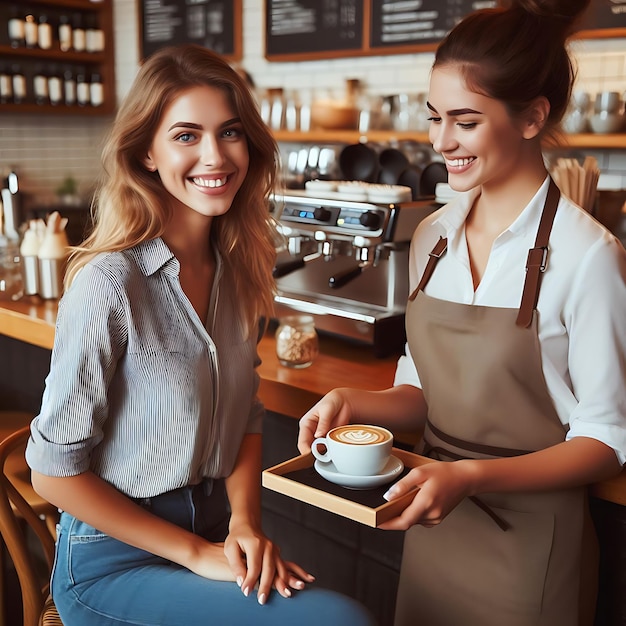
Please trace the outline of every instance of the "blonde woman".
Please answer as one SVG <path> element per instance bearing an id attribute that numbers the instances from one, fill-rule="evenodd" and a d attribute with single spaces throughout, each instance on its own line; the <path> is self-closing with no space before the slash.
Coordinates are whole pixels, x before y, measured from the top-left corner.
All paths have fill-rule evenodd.
<path id="1" fill-rule="evenodd" d="M 27 454 L 36 491 L 62 510 L 51 592 L 65 626 L 132 624 L 167 626 L 277 624 L 372 624 L 370 616 L 358 603 L 328 591 L 304 586 L 314 580 L 302 567 L 282 559 L 279 550 L 262 532 L 260 513 L 261 425 L 263 408 L 256 396 L 258 384 L 256 347 L 261 317 L 270 315 L 273 301 L 272 269 L 275 251 L 265 198 L 276 180 L 277 146 L 259 115 L 247 85 L 220 56 L 196 45 L 162 49 L 145 62 L 116 118 L 104 151 L 104 175 L 95 199 L 95 230 L 72 255 L 65 295 L 60 302 L 55 343 L 40 414 L 33 420 Z"/>

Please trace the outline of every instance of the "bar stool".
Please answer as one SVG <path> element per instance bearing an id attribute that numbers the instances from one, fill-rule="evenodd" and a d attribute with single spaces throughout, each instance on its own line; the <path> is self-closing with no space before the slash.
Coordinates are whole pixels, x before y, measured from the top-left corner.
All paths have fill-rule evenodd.
<path id="1" fill-rule="evenodd" d="M 58 510 L 36 493 L 32 486 L 30 478 L 30 471 L 22 451 L 16 450 L 7 459 L 5 471 L 10 477 L 16 488 L 32 508 L 45 522 L 52 536 L 56 538 L 56 525 L 58 517 Z M 0 410 L 0 442 L 15 432 L 30 424 L 34 417 L 31 412 Z"/>
<path id="2" fill-rule="evenodd" d="M 45 522 L 46 526 L 52 537 L 56 538 L 56 526 L 59 510 L 36 493 L 32 486 L 30 478 L 30 469 L 27 464 L 22 449 L 16 449 L 8 455 L 5 464 L 4 471 L 11 482 L 33 511 Z M 0 442 L 16 432 L 28 426 L 34 417 L 32 413 L 20 411 L 0 410 Z M 5 607 L 4 558 L 4 547 L 0 546 L 0 626 L 2 626 Z"/>
<path id="3" fill-rule="evenodd" d="M 7 464 L 14 452 L 23 458 L 29 435 L 29 427 L 27 426 L 9 435 L 0 442 L 0 530 L 13 563 L 19 580 L 23 621 L 23 626 L 63 626 L 49 593 L 49 580 L 54 557 L 54 540 L 40 515 L 35 512 L 21 493 L 21 487 L 14 483 L 12 473 L 7 471 Z M 37 537 L 47 566 L 47 575 L 44 581 L 34 558 L 32 542 Z M 28 527 L 32 532 L 29 538 L 25 531 Z M 0 621 L 5 617 L 4 612 L 0 617 Z"/>

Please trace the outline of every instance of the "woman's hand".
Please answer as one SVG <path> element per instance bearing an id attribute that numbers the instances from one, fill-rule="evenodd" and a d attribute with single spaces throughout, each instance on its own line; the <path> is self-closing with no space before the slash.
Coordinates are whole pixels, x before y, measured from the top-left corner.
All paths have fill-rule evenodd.
<path id="1" fill-rule="evenodd" d="M 426 414 L 426 404 L 421 389 L 407 385 L 400 385 L 381 391 L 367 391 L 349 388 L 338 388 L 329 392 L 300 419 L 298 448 L 302 455 L 308 453 L 315 438 L 325 436 L 332 428 L 351 423 L 378 424 L 393 431 L 418 432 L 422 430 Z"/>
<path id="2" fill-rule="evenodd" d="M 317 438 L 325 436 L 329 430 L 338 426 L 350 423 L 352 415 L 352 411 L 349 399 L 350 389 L 336 389 L 331 391 L 310 409 L 300 420 L 299 425 L 298 448 L 302 455 L 310 452 L 312 442 Z"/>
<path id="3" fill-rule="evenodd" d="M 314 577 L 294 563 L 285 561 L 281 559 L 279 548 L 274 544 L 261 532 L 249 525 L 242 523 L 232 527 L 224 545 L 224 552 L 232 573 L 245 596 L 258 584 L 257 596 L 259 604 L 265 604 L 272 587 L 276 589 L 280 595 L 286 598 L 290 597 L 293 589 L 303 589 L 306 582 L 312 582 Z"/>
<path id="4" fill-rule="evenodd" d="M 196 535 L 197 541 L 197 545 L 192 558 L 184 564 L 188 569 L 198 575 L 211 580 L 228 581 L 235 581 L 235 575 L 234 575 L 224 551 L 224 543 L 211 543 Z"/>
<path id="5" fill-rule="evenodd" d="M 430 528 L 440 523 L 461 501 L 465 497 L 473 494 L 474 470 L 476 461 L 463 460 L 452 462 L 444 462 L 434 461 L 418 467 L 411 470 L 408 475 L 393 485 L 386 493 L 384 497 L 390 501 L 398 498 L 416 489 L 414 499 L 399 516 L 381 524 L 379 528 L 387 530 L 406 530 L 417 523 Z"/>

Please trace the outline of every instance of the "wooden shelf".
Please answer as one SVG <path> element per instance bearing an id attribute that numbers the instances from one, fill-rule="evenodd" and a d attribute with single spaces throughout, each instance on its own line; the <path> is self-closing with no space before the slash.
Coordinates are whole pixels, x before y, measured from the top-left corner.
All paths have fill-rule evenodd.
<path id="1" fill-rule="evenodd" d="M 52 45 L 50 49 L 30 48 L 25 46 L 13 47 L 9 45 L 8 36 L 0 35 L 0 59 L 5 68 L 10 70 L 11 65 L 19 64 L 26 78 L 27 84 L 27 97 L 25 102 L 18 104 L 12 103 L 0 104 L 0 113 L 71 115 L 84 116 L 101 116 L 111 114 L 116 108 L 116 93 L 114 59 L 114 41 L 112 0 L 29 0 L 26 7 L 16 3 L 23 11 L 32 10 L 34 15 L 50 12 L 52 16 L 64 12 L 95 16 L 99 27 L 104 33 L 105 50 L 96 52 L 70 50 L 61 51 L 56 31 L 53 29 Z M 33 90 L 33 76 L 38 66 L 72 67 L 74 72 L 83 67 L 87 73 L 97 73 L 101 76 L 103 87 L 103 104 L 96 107 L 92 106 L 35 104 Z"/>
<path id="2" fill-rule="evenodd" d="M 626 149 L 626 133 L 610 134 L 601 134 L 585 133 L 587 134 L 571 135 L 566 136 L 567 142 L 563 144 L 563 147 L 610 149 Z"/>
<path id="3" fill-rule="evenodd" d="M 107 62 L 107 55 L 103 52 L 86 52 L 64 51 L 60 50 L 58 41 L 55 41 L 51 49 L 45 50 L 37 48 L 18 47 L 16 48 L 6 45 L 0 45 L 0 56 L 27 59 L 37 59 L 40 63 L 43 59 L 46 63 L 51 62 L 57 62 L 61 64 L 81 64 L 85 65 L 94 64 L 102 64 Z"/>
<path id="4" fill-rule="evenodd" d="M 28 6 L 48 6 L 54 8 L 70 8 L 78 10 L 97 11 L 104 10 L 110 7 L 112 0 L 59 0 L 28 0 Z"/>
<path id="5" fill-rule="evenodd" d="M 274 131 L 274 135 L 277 141 L 284 142 L 311 143 L 356 143 L 360 141 L 379 142 L 410 141 L 429 144 L 428 134 L 424 132 L 413 131 L 373 130 L 363 134 L 356 130 L 314 130 L 309 132 Z M 626 133 L 612 134 L 599 134 L 587 133 L 576 135 L 566 135 L 560 147 L 565 148 L 621 149 L 626 149 Z"/>
<path id="6" fill-rule="evenodd" d="M 17 104 L 0 104 L 0 113 L 9 113 L 33 115 L 33 114 L 60 115 L 60 116 L 69 115 L 89 117 L 89 116 L 96 117 L 112 114 L 114 110 L 113 102 L 107 101 L 102 105 L 97 107 L 93 106 L 81 106 L 75 105 L 69 106 L 64 104 L 54 105 L 39 105 L 31 103 Z"/>

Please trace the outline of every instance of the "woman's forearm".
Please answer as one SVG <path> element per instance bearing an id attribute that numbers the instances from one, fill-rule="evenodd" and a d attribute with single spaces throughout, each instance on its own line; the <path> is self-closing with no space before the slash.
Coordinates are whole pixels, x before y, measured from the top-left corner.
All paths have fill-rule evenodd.
<path id="1" fill-rule="evenodd" d="M 260 480 L 262 465 L 261 457 L 262 451 L 262 438 L 260 434 L 246 434 L 242 442 L 233 471 L 225 482 L 231 510 L 231 520 L 234 524 L 239 521 L 244 521 L 259 528 L 261 524 L 260 513 Z"/>
<path id="2" fill-rule="evenodd" d="M 511 458 L 505 458 L 483 461 L 467 461 L 469 470 L 472 476 L 472 491 L 474 495 L 489 492 L 528 491 L 548 490 L 580 486 L 606 479 L 619 473 L 621 468 L 613 449 L 601 442 L 594 439 L 583 437 L 577 437 L 570 440 L 540 451 Z"/>
<path id="3" fill-rule="evenodd" d="M 364 392 L 359 390 L 348 390 L 351 413 L 351 422 L 375 423 L 396 431 L 412 432 L 417 430 L 422 431 L 428 409 L 421 389 L 408 385 L 401 385 L 381 391 Z"/>
<path id="4" fill-rule="evenodd" d="M 195 562 L 215 551 L 216 566 L 214 575 L 216 579 L 228 579 L 228 570 L 222 567 L 223 551 L 221 546 L 210 543 L 190 532 L 152 514 L 93 473 L 87 472 L 71 477 L 51 477 L 32 471 L 33 485 L 37 493 L 57 507 L 114 538 L 193 570 Z"/>

